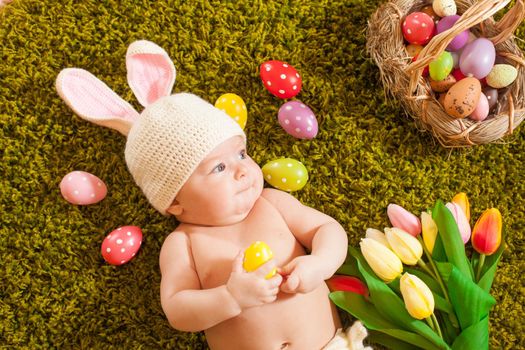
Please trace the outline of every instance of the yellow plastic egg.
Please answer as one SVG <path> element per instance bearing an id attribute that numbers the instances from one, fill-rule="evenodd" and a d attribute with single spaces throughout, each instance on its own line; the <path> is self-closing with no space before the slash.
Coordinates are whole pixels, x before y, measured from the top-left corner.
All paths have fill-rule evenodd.
<path id="1" fill-rule="evenodd" d="M 304 165 L 300 162 L 291 158 L 284 158 L 278 159 L 269 162 L 262 167 L 264 178 L 270 185 L 281 190 L 288 191 L 295 191 L 299 190 L 305 186 L 308 180 L 308 172 Z"/>
<path id="2" fill-rule="evenodd" d="M 251 272 L 256 270 L 262 265 L 273 258 L 273 253 L 270 248 L 266 243 L 260 241 L 256 241 L 245 250 L 244 255 L 243 267 L 247 272 Z M 269 279 L 275 275 L 277 270 L 275 267 L 272 271 L 265 276 L 266 279 Z"/>
<path id="3" fill-rule="evenodd" d="M 242 98 L 235 94 L 231 93 L 227 93 L 222 95 L 217 99 L 215 103 L 215 107 L 223 111 L 227 114 L 239 124 L 242 129 L 244 129 L 246 125 L 247 121 L 247 109 L 245 104 Z"/>

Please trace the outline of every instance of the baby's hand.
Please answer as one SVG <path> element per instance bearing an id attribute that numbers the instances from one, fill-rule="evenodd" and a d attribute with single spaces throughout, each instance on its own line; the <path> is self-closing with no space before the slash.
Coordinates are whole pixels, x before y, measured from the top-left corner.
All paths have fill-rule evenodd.
<path id="1" fill-rule="evenodd" d="M 276 274 L 270 279 L 265 278 L 275 267 L 275 261 L 271 260 L 262 265 L 256 270 L 252 272 L 246 272 L 243 267 L 243 259 L 244 255 L 241 251 L 234 260 L 231 274 L 226 285 L 227 289 L 237 302 L 242 309 L 258 306 L 275 301 L 277 297 L 282 279 L 281 275 Z"/>
<path id="2" fill-rule="evenodd" d="M 324 265 L 319 257 L 312 255 L 303 255 L 295 258 L 282 268 L 279 269 L 279 273 L 287 277 L 285 281 L 280 288 L 283 292 L 290 293 L 307 293 L 318 287 L 324 280 L 325 271 L 324 270 Z"/>

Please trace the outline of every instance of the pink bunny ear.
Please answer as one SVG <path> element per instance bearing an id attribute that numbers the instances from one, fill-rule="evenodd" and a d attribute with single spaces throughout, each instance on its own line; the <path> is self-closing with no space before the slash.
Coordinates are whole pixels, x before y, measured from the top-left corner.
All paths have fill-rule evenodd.
<path id="1" fill-rule="evenodd" d="M 121 98 L 105 84 L 86 70 L 75 68 L 68 68 L 61 71 L 56 80 L 56 88 L 60 96 L 80 117 L 93 123 L 114 129 L 127 136 L 130 128 L 137 119 L 139 115 L 130 104 Z"/>
<path id="2" fill-rule="evenodd" d="M 128 83 L 133 91 L 139 102 L 145 107 L 162 97 L 170 95 L 175 81 L 176 73 L 175 67 L 168 55 L 162 48 L 152 42 L 144 40 L 132 42 L 127 51 L 126 60 Z"/>

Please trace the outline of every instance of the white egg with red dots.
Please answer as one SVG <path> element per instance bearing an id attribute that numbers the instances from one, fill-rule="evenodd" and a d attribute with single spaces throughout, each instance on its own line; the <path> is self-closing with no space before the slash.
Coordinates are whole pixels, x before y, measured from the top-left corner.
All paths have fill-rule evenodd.
<path id="1" fill-rule="evenodd" d="M 106 236 L 101 246 L 101 253 L 105 261 L 113 265 L 121 265 L 127 263 L 136 255 L 142 244 L 142 232 L 140 228 L 136 226 L 123 226 L 114 230 Z"/>
<path id="2" fill-rule="evenodd" d="M 59 185 L 62 196 L 71 204 L 80 205 L 90 205 L 99 202 L 104 199 L 107 193 L 107 188 L 103 181 L 95 175 L 82 171 L 72 171 L 63 177 Z"/>

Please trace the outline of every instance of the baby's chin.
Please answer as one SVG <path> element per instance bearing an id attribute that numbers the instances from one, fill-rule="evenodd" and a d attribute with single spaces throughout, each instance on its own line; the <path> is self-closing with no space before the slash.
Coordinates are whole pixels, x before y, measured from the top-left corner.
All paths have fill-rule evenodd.
<path id="1" fill-rule="evenodd" d="M 238 223 L 244 220 L 249 214 L 253 208 L 260 196 L 263 188 L 262 184 L 256 183 L 251 187 L 247 190 L 240 193 L 236 195 L 235 201 L 231 211 L 217 220 L 222 225 L 230 225 Z"/>

